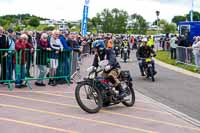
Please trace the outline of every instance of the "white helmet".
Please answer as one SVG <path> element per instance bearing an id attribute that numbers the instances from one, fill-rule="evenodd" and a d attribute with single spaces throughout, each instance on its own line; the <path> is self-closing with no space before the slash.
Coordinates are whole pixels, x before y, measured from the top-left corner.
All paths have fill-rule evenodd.
<path id="1" fill-rule="evenodd" d="M 147 42 L 148 41 L 147 38 L 143 38 L 142 41 L 143 42 Z"/>

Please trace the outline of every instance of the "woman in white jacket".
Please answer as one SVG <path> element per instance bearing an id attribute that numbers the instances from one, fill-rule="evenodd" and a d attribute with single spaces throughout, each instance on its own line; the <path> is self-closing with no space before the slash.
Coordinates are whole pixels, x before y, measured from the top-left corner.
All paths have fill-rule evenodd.
<path id="1" fill-rule="evenodd" d="M 200 68 L 200 37 L 199 35 L 196 39 L 196 43 L 193 44 L 192 49 L 193 47 L 193 51 L 195 58 L 195 63 L 198 68 Z"/>

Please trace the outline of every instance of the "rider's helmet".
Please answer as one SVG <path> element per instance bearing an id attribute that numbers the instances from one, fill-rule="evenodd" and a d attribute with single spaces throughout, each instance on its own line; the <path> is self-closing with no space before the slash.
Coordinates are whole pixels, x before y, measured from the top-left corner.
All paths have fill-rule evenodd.
<path id="1" fill-rule="evenodd" d="M 105 48 L 105 45 L 103 41 L 101 40 L 97 40 L 92 43 L 92 47 L 95 48 L 100 49 L 98 48 L 103 49 Z"/>
<path id="2" fill-rule="evenodd" d="M 143 38 L 142 41 L 143 42 L 148 42 L 148 39 L 147 38 Z"/>

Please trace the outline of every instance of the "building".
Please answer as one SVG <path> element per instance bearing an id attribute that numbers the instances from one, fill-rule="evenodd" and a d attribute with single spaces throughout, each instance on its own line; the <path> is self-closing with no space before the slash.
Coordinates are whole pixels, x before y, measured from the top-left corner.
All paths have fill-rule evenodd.
<path id="1" fill-rule="evenodd" d="M 59 30 L 67 30 L 68 29 L 67 22 L 67 21 L 63 19 L 56 21 L 58 20 L 49 19 L 51 20 L 46 20 L 40 21 L 40 24 L 43 25 L 48 25 L 49 27 L 52 26 L 53 27 L 58 26 Z"/>

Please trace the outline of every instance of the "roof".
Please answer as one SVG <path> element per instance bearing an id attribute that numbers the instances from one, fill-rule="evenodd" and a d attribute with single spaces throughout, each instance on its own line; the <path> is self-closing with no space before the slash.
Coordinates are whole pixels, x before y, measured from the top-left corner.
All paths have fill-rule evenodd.
<path id="1" fill-rule="evenodd" d="M 196 25 L 196 24 L 200 25 L 200 21 L 195 21 L 191 22 L 179 22 L 178 25 L 189 25 L 187 24 L 192 25 Z"/>

